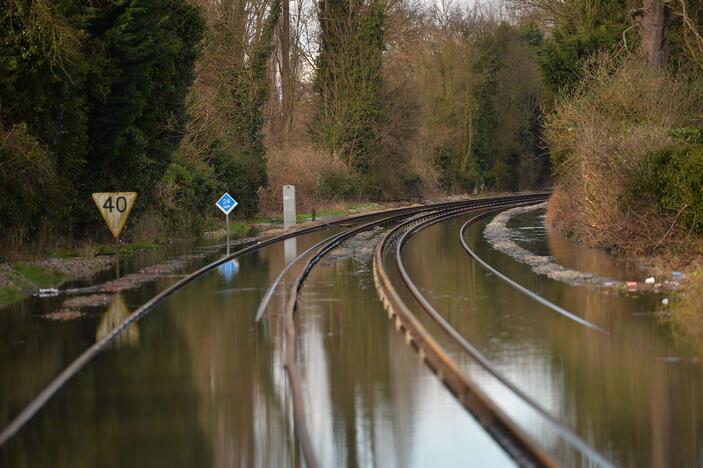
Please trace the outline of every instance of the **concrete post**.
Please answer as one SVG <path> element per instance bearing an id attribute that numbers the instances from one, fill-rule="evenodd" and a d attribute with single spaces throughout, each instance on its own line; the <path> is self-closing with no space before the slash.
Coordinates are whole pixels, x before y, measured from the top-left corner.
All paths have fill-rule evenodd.
<path id="1" fill-rule="evenodd" d="M 296 216 L 295 193 L 295 187 L 291 185 L 284 185 L 283 188 L 283 192 L 284 228 L 288 228 L 296 224 Z"/>

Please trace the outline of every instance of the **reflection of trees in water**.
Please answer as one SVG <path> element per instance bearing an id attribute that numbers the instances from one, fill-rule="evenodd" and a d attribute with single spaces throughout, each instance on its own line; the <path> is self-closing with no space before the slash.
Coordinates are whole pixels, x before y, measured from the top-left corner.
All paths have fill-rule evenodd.
<path id="1" fill-rule="evenodd" d="M 194 380 L 201 407 L 199 415 L 200 422 L 212 445 L 214 461 L 212 465 L 217 467 L 244 466 L 289 466 L 295 464 L 296 448 L 288 422 L 287 403 L 282 385 L 284 371 L 276 354 L 276 344 L 280 333 L 268 323 L 265 338 L 263 328 L 254 324 L 254 313 L 270 277 L 268 256 L 263 253 L 241 257 L 239 273 L 230 284 L 218 275 L 210 274 L 199 281 L 198 287 L 181 294 L 178 307 L 185 312 L 178 315 L 178 325 L 184 335 L 191 354 Z"/>
<path id="2" fill-rule="evenodd" d="M 31 401 L 70 361 L 76 357 L 90 344 L 95 332 L 95 322 L 89 318 L 82 317 L 78 319 L 62 322 L 52 321 L 41 318 L 39 314 L 53 312 L 59 307 L 63 298 L 52 303 L 52 299 L 42 301 L 33 297 L 0 311 L 0 328 L 3 332 L 3 337 L 0 341 L 0 426 L 5 427 L 15 415 Z"/>
<path id="3" fill-rule="evenodd" d="M 695 397 L 703 382 L 698 372 L 685 364 L 665 364 L 659 358 L 683 352 L 670 343 L 652 316 L 632 316 L 633 312 L 650 312 L 656 310 L 655 298 L 630 299 L 621 295 L 591 288 L 576 288 L 533 275 L 528 268 L 490 249 L 482 238 L 482 227 L 468 229 L 467 240 L 481 256 L 505 274 L 562 306 L 614 332 L 615 338 L 604 337 L 567 321 L 535 303 L 483 271 L 461 251 L 456 236 L 460 225 L 459 221 L 428 229 L 411 240 L 405 251 L 406 265 L 412 277 L 420 286 L 428 289 L 431 301 L 454 325 L 528 392 L 551 405 L 558 404 L 557 412 L 572 427 L 620 464 L 630 466 L 671 466 L 694 465 L 702 454 L 700 428 L 703 417 L 703 409 Z"/>
<path id="4" fill-rule="evenodd" d="M 44 408 L 7 444 L 0 449 L 0 465 L 16 467 L 85 467 L 108 466 L 149 467 L 156 466 L 211 466 L 210 451 L 193 416 L 198 414 L 198 402 L 191 387 L 190 356 L 170 312 L 177 301 L 169 300 L 141 322 L 140 347 L 110 348 L 99 355 L 50 400 Z M 93 327 L 89 335 L 96 336 Z"/>
<path id="5" fill-rule="evenodd" d="M 301 341 L 321 340 L 321 343 L 307 343 L 299 347 L 299 356 L 306 381 L 316 378 L 306 368 L 311 360 L 320 361 L 319 357 L 304 354 L 323 349 L 325 355 L 327 395 L 319 397 L 330 399 L 334 461 L 337 466 L 362 466 L 372 464 L 379 466 L 408 466 L 406 458 L 412 445 L 411 418 L 415 414 L 417 359 L 396 337 L 371 283 L 362 289 L 359 276 L 353 274 L 356 266 L 354 260 L 344 260 L 335 264 L 316 267 L 303 290 L 298 322 Z M 313 440 L 316 432 L 326 428 L 311 426 Z M 413 360 L 410 364 L 405 357 L 408 353 Z M 363 279 L 367 282 L 372 281 L 368 274 Z"/>

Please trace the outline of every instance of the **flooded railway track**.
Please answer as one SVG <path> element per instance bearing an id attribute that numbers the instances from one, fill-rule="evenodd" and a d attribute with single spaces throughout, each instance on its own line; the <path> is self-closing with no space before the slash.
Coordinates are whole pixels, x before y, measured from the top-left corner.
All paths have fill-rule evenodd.
<path id="1" fill-rule="evenodd" d="M 493 267 L 470 248 L 465 239 L 466 230 L 475 223 L 495 213 L 500 210 L 492 210 L 480 214 L 466 221 L 461 227 L 459 231 L 459 240 L 463 250 L 483 268 L 491 273 L 518 291 L 555 312 L 587 328 L 606 335 L 610 335 L 610 332 L 595 324 L 581 317 L 548 300 L 531 290 L 513 280 Z"/>
<path id="2" fill-rule="evenodd" d="M 131 326 L 155 309 L 164 300 L 175 292 L 211 271 L 242 256 L 280 242 L 306 234 L 331 228 L 352 225 L 353 227 L 320 243 L 320 250 L 312 257 L 296 280 L 295 293 L 291 298 L 286 316 L 291 317 L 296 307 L 297 295 L 307 274 L 317 261 L 342 241 L 374 226 L 382 225 L 398 221 L 403 218 L 426 212 L 443 213 L 510 203 L 526 197 L 504 197 L 468 200 L 394 209 L 383 212 L 354 216 L 284 234 L 243 248 L 236 252 L 213 262 L 188 275 L 156 295 L 139 307 L 113 329 L 88 348 L 67 366 L 20 411 L 0 433 L 0 447 L 10 439 L 69 381 L 83 368 Z M 314 466 L 314 457 L 309 449 L 303 453 L 309 457 L 309 465 Z M 295 371 L 295 361 L 287 361 L 288 372 Z M 303 413 L 299 411 L 298 421 L 302 420 Z M 294 334 L 294 328 L 286 328 Z M 294 357 L 294 350 L 288 354 Z M 535 198 L 533 194 L 527 198 Z M 292 345 L 295 340 L 289 340 Z"/>
<path id="3" fill-rule="evenodd" d="M 428 209 L 427 206 L 392 209 L 382 212 L 359 215 L 336 220 L 287 233 L 249 245 L 229 255 L 215 261 L 186 276 L 150 299 L 131 314 L 108 333 L 83 352 L 55 377 L 37 395 L 22 411 L 18 413 L 0 433 L 0 446 L 2 446 L 16 434 L 65 384 L 130 326 L 148 314 L 169 296 L 207 273 L 216 269 L 220 266 L 247 254 L 257 251 L 271 245 L 318 231 L 346 225 L 350 223 L 361 223 L 369 219 L 386 216 L 391 213 L 398 214 L 415 212 L 419 210 Z M 448 202 L 434 205 L 439 208 L 456 206 L 465 202 Z"/>
<path id="4" fill-rule="evenodd" d="M 614 466 L 606 459 L 531 397 L 499 372 L 489 359 L 463 336 L 434 308 L 417 287 L 408 273 L 402 260 L 401 251 L 406 242 L 415 234 L 434 225 L 476 210 L 465 209 L 430 215 L 401 224 L 389 233 L 378 247 L 374 263 L 376 286 L 390 317 L 412 347 L 416 349 L 427 364 L 462 403 L 495 439 L 513 458 L 520 466 L 556 466 L 556 462 L 522 431 L 468 378 L 459 365 L 446 351 L 440 342 L 418 319 L 390 279 L 390 269 L 394 269 L 400 278 L 402 286 L 417 303 L 424 313 L 436 323 L 441 331 L 475 362 L 540 415 L 579 455 L 590 466 Z M 558 312 L 581 324 L 602 332 L 603 330 L 547 301 L 541 299 Z M 505 209 L 501 207 L 488 209 L 466 222 L 460 231 L 462 235 L 467 227 L 477 220 Z M 523 203 L 515 202 L 511 207 L 535 203 L 531 200 Z M 462 238 L 463 247 L 475 257 Z M 537 295 L 522 287 L 527 295 Z M 492 271 L 491 267 L 481 260 L 483 266 Z M 506 281 L 513 283 L 510 279 L 502 275 Z"/>

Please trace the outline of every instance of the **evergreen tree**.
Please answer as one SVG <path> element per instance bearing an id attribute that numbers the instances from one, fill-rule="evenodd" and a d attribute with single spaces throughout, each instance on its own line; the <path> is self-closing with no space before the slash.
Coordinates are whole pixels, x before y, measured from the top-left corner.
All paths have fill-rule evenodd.
<path id="1" fill-rule="evenodd" d="M 20 226 L 32 235 L 42 224 L 59 234 L 75 234 L 92 222 L 98 222 L 89 194 L 94 191 L 136 190 L 148 201 L 155 185 L 165 171 L 179 138 L 186 117 L 184 98 L 193 78 L 193 68 L 203 27 L 198 11 L 184 0 L 4 0 L 0 16 L 0 131 L 9 143 L 0 148 L 0 215 L 3 219 L 0 236 L 4 236 L 13 226 Z M 23 178 L 42 182 L 26 186 L 17 182 Z M 37 196 L 52 200 L 51 204 L 37 203 Z"/>

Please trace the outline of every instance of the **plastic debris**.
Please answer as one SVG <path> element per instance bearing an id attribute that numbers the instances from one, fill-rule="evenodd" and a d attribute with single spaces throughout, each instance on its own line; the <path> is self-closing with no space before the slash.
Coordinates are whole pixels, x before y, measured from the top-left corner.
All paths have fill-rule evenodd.
<path id="1" fill-rule="evenodd" d="M 662 304 L 666 306 L 667 305 L 669 304 L 669 299 L 667 298 L 663 298 L 661 301 Z"/>
<path id="2" fill-rule="evenodd" d="M 51 297 L 56 296 L 59 294 L 59 290 L 56 288 L 43 288 L 39 290 L 37 295 L 40 297 Z"/>
<path id="3" fill-rule="evenodd" d="M 672 274 L 672 278 L 678 280 L 685 278 L 685 274 L 683 272 L 677 271 L 673 271 Z"/>
<path id="4" fill-rule="evenodd" d="M 645 281 L 646 284 L 654 284 L 655 282 L 655 278 L 653 277 L 647 277 Z"/>
<path id="5" fill-rule="evenodd" d="M 637 291 L 638 287 L 638 286 L 636 281 L 628 281 L 627 284 L 628 291 Z"/>

